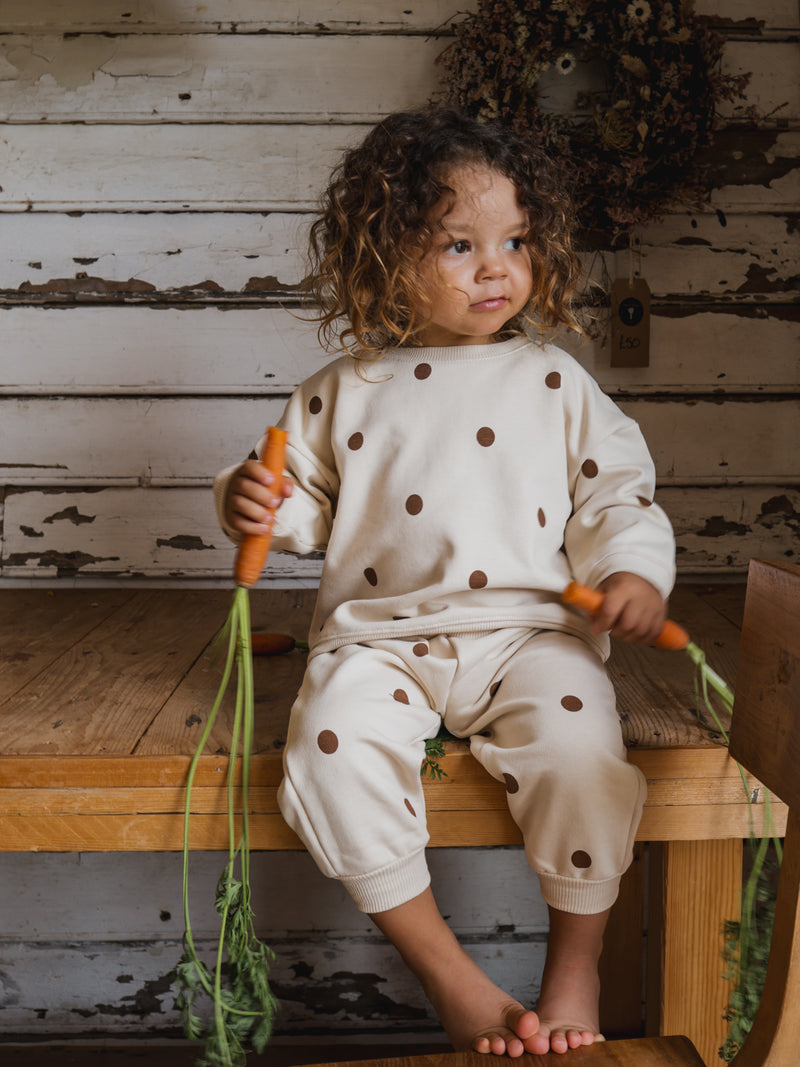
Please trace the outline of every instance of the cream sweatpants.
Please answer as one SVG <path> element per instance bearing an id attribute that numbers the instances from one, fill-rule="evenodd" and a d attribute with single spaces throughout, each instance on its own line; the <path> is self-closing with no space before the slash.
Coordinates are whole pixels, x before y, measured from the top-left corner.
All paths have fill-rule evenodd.
<path id="1" fill-rule="evenodd" d="M 617 896 L 620 877 L 628 865 L 647 787 L 640 771 L 627 762 L 612 688 L 599 655 L 581 639 L 561 632 L 509 629 L 479 634 L 379 641 L 312 655 L 291 717 L 278 803 L 287 822 L 299 835 L 324 874 L 340 880 L 363 912 L 377 913 L 407 902 L 431 883 L 424 854 L 428 838 L 420 773 L 425 741 L 436 735 L 442 723 L 453 735 L 470 738 L 471 751 L 492 776 L 505 784 L 510 812 L 522 831 L 528 861 L 539 877 L 544 900 L 554 908 L 576 914 L 592 914 L 608 909 Z"/>

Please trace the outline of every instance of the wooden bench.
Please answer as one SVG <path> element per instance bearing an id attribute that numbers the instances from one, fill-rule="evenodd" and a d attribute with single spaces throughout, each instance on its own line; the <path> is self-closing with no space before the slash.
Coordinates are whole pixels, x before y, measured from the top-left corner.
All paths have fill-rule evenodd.
<path id="1" fill-rule="evenodd" d="M 119 589 L 0 591 L 0 851 L 167 851 L 182 849 L 185 776 L 218 682 L 210 646 L 230 607 L 231 591 Z M 739 772 L 716 733 L 696 723 L 692 665 L 686 655 L 615 643 L 610 663 L 630 759 L 645 772 L 650 789 L 637 841 L 648 844 L 649 876 L 645 878 L 642 845 L 626 878 L 607 936 L 605 1027 L 610 1033 L 637 1032 L 641 1020 L 642 929 L 648 923 L 647 1031 L 687 1034 L 711 1064 L 727 1030 L 722 1016 L 730 991 L 722 976 L 722 921 L 739 917 L 743 839 L 748 836 L 751 814 Z M 504 787 L 490 778 L 470 755 L 466 743 L 451 742 L 441 763 L 448 777 L 425 783 L 431 846 L 519 845 L 520 834 L 507 812 Z M 275 800 L 289 710 L 306 658 L 298 651 L 256 662 L 256 752 L 252 767 L 251 838 L 255 850 L 297 849 L 302 845 L 281 819 Z M 744 583 L 677 586 L 670 613 L 687 628 L 720 675 L 734 681 L 744 595 Z M 227 849 L 226 796 L 229 708 L 224 708 L 199 764 L 194 792 L 191 848 Z M 256 589 L 250 594 L 254 627 L 306 635 L 314 591 Z M 757 831 L 763 811 L 757 782 L 750 781 Z M 778 832 L 784 833 L 785 808 L 774 806 Z M 686 958 L 694 961 L 687 983 Z"/>

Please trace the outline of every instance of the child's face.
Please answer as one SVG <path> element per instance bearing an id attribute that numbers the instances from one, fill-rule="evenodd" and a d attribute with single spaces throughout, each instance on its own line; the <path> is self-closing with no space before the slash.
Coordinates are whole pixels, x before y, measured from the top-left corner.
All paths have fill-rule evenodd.
<path id="1" fill-rule="evenodd" d="M 418 336 L 425 346 L 451 346 L 489 343 L 505 324 L 525 307 L 530 297 L 533 285 L 530 255 L 525 243 L 528 221 L 518 202 L 516 185 L 499 172 L 484 166 L 470 166 L 454 171 L 446 178 L 455 195 L 438 209 L 431 221 L 434 228 L 434 240 L 431 248 L 420 260 L 419 279 L 430 301 L 431 311 L 429 321 Z"/>

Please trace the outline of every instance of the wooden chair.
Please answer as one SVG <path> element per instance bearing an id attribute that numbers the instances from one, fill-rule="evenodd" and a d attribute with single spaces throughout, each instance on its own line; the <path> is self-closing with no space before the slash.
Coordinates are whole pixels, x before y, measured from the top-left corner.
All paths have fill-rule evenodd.
<path id="1" fill-rule="evenodd" d="M 733 1062 L 734 1067 L 794 1067 L 800 1060 L 800 567 L 782 563 L 753 560 L 749 572 L 729 753 L 789 807 L 789 815 L 764 995 L 751 1032 Z M 527 1067 L 704 1067 L 704 1062 L 687 1037 L 670 1036 L 603 1042 L 563 1054 L 527 1055 L 507 1062 Z M 498 1059 L 474 1053 L 445 1053 L 368 1061 L 383 1067 L 486 1067 Z M 315 1067 L 364 1067 L 364 1061 L 348 1061 L 337 1064 L 319 1064 Z"/>

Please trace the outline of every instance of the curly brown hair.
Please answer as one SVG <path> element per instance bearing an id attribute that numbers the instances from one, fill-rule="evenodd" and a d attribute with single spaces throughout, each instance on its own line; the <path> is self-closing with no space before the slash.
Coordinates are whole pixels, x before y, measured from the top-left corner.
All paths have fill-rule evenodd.
<path id="1" fill-rule="evenodd" d="M 323 195 L 320 214 L 310 229 L 310 272 L 304 284 L 319 306 L 319 335 L 327 349 L 341 348 L 363 362 L 376 359 L 389 347 L 419 343 L 414 339 L 427 322 L 429 305 L 416 277 L 419 260 L 431 246 L 434 235 L 431 223 L 435 207 L 454 192 L 446 182 L 454 167 L 481 165 L 497 170 L 514 183 L 530 226 L 526 238 L 532 264 L 533 288 L 528 306 L 505 326 L 501 336 L 522 332 L 526 322 L 546 331 L 564 325 L 579 328 L 570 307 L 581 269 L 571 241 L 574 215 L 559 166 L 524 137 L 506 127 L 478 121 L 453 108 L 434 107 L 392 114 L 374 127 L 360 145 L 346 152 Z"/>

